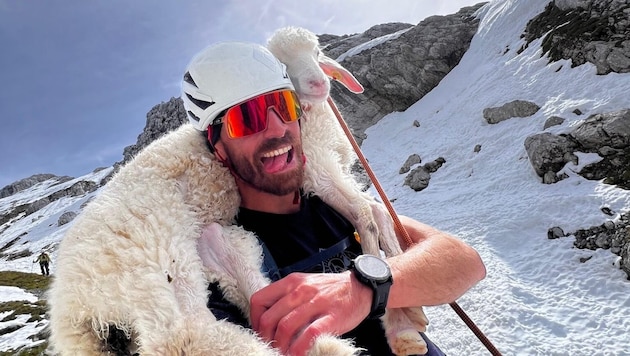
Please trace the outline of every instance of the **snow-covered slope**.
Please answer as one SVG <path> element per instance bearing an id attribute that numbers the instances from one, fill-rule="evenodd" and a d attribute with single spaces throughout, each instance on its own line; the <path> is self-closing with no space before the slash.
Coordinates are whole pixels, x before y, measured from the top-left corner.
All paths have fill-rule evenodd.
<path id="1" fill-rule="evenodd" d="M 545 120 L 553 115 L 565 118 L 565 124 L 546 130 L 557 134 L 567 131 L 591 114 L 629 108 L 630 74 L 596 75 L 596 69 L 588 64 L 573 68 L 568 61 L 549 64 L 537 41 L 518 56 L 517 51 L 524 43 L 519 37 L 528 21 L 544 9 L 546 0 L 520 1 L 493 1 L 480 10 L 481 27 L 459 65 L 447 75 L 436 88 L 405 112 L 391 114 L 369 129 L 362 148 L 398 212 L 427 222 L 461 237 L 479 250 L 487 266 L 488 277 L 458 302 L 504 355 L 618 355 L 630 353 L 630 284 L 618 266 L 618 257 L 607 251 L 580 250 L 572 248 L 573 238 L 547 240 L 547 230 L 557 225 L 568 231 L 602 224 L 608 217 L 599 210 L 605 206 L 617 212 L 630 210 L 630 192 L 585 179 L 573 173 L 569 165 L 565 170 L 571 177 L 552 185 L 542 184 L 530 164 L 524 146 L 525 137 L 542 131 Z M 481 355 L 486 351 L 448 306 L 429 308 L 428 313 L 432 322 L 429 333 L 449 355 Z M 444 156 L 446 162 L 432 177 L 428 188 L 416 194 L 403 184 L 404 176 L 397 172 L 407 156 L 418 153 L 425 162 Z M 493 125 L 487 124 L 481 115 L 484 108 L 498 106 L 516 99 L 532 101 L 542 107 L 533 117 L 513 119 Z M 472 152 L 476 145 L 482 145 L 479 153 Z M 573 113 L 576 108 L 585 114 L 580 116 Z M 580 258 L 594 256 L 584 264 Z M 421 125 L 413 127 L 414 119 Z"/>

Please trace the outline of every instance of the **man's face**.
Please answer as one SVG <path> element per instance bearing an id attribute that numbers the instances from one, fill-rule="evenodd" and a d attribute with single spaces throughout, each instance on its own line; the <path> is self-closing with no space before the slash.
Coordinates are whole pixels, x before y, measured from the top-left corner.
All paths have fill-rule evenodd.
<path id="1" fill-rule="evenodd" d="M 236 175 L 246 183 L 260 191 L 280 196 L 295 192 L 302 186 L 304 165 L 299 123 L 297 122 L 284 123 L 271 107 L 267 113 L 268 117 L 267 128 L 263 131 L 245 137 L 232 139 L 228 136 L 224 124 L 219 142 L 215 145 L 218 153 L 228 161 Z"/>

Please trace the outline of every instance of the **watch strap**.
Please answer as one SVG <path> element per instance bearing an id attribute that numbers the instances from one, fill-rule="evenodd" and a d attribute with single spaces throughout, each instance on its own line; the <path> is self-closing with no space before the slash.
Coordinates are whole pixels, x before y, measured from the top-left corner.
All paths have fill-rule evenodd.
<path id="1" fill-rule="evenodd" d="M 376 285 L 372 288 L 374 289 L 371 308 L 370 312 L 368 316 L 369 319 L 375 319 L 379 318 L 384 315 L 388 299 L 391 283 L 378 284 L 374 283 Z"/>
<path id="2" fill-rule="evenodd" d="M 385 281 L 378 281 L 362 273 L 360 269 L 356 268 L 356 264 L 353 264 L 353 270 L 358 280 L 363 284 L 369 287 L 373 292 L 371 308 L 368 317 L 370 319 L 377 319 L 384 315 L 388 299 L 390 287 L 391 287 L 393 280 L 391 275 Z M 356 258 L 362 257 L 360 256 Z"/>

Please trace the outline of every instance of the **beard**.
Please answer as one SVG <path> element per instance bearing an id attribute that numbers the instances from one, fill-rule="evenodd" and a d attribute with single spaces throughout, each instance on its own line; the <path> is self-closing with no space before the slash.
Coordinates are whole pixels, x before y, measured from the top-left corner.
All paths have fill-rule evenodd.
<path id="1" fill-rule="evenodd" d="M 271 139 L 263 143 L 257 150 L 252 160 L 249 159 L 232 151 L 229 146 L 224 147 L 229 158 L 232 170 L 240 179 L 256 189 L 273 195 L 282 196 L 293 193 L 302 187 L 303 182 L 304 162 L 302 158 L 302 151 L 301 142 L 295 139 L 291 133 L 287 132 L 285 136 L 281 138 Z M 263 152 L 267 152 L 286 145 L 291 144 L 293 148 L 288 153 L 289 159 L 297 161 L 297 166 L 291 171 L 281 173 L 271 174 L 266 173 L 261 160 L 261 156 Z"/>

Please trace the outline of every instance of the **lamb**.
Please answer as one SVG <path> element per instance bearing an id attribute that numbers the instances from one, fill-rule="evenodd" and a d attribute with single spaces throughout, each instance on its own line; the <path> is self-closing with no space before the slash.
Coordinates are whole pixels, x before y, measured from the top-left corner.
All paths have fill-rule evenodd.
<path id="1" fill-rule="evenodd" d="M 245 244 L 231 257 L 251 256 L 242 269 L 231 270 L 229 275 L 222 273 L 223 268 L 211 270 L 204 267 L 196 246 L 206 226 L 224 226 L 229 231 L 241 201 L 232 175 L 207 149 L 204 137 L 188 123 L 153 142 L 114 176 L 98 197 L 88 204 L 65 235 L 59 247 L 56 276 L 48 293 L 51 335 L 49 339 L 52 353 L 63 355 L 110 355 L 113 351 L 104 344 L 113 327 L 122 331 L 131 341 L 126 347 L 131 354 L 137 352 L 144 355 L 226 355 L 247 355 L 280 356 L 278 352 L 261 340 L 251 331 L 227 322 L 217 320 L 206 306 L 208 282 L 220 281 L 231 296 L 237 296 L 237 305 L 247 305 L 252 289 L 246 284 L 240 285 L 235 282 L 252 280 L 249 286 L 256 286 L 255 281 L 264 281 L 260 269 L 261 249 L 249 234 L 250 245 Z M 317 340 L 309 356 L 326 355 L 352 356 L 359 350 L 346 341 L 323 334 Z M 243 237 L 244 230 L 238 229 Z"/>
<path id="2" fill-rule="evenodd" d="M 378 233 L 387 237 L 385 241 L 396 240 L 389 213 L 368 194 L 360 191 L 350 173 L 350 166 L 357 158 L 347 138 L 344 134 L 332 110 L 326 102 L 330 89 L 330 81 L 326 73 L 334 73 L 346 87 L 357 93 L 362 92 L 363 88 L 350 72 L 334 61 L 321 53 L 317 37 L 309 31 L 303 28 L 287 27 L 276 31 L 267 43 L 268 49 L 282 62 L 287 66 L 287 71 L 295 87 L 305 111 L 304 117 L 300 120 L 303 139 L 303 148 L 307 157 L 328 157 L 328 159 L 308 160 L 306 166 L 304 189 L 308 192 L 325 189 L 329 193 L 323 199 L 345 216 L 350 216 L 357 227 L 359 235 L 369 243 L 376 244 L 368 247 L 371 253 L 378 251 Z M 331 181 L 337 184 L 327 184 Z"/>
<path id="3" fill-rule="evenodd" d="M 207 283 L 196 247 L 202 226 L 215 222 L 229 224 L 236 213 L 240 199 L 231 174 L 207 151 L 202 135 L 187 123 L 177 130 L 155 141 L 115 175 L 96 199 L 88 204 L 67 232 L 59 247 L 56 275 L 49 290 L 50 344 L 53 352 L 62 355 L 111 355 L 104 343 L 114 326 L 130 338 L 129 351 L 147 355 L 235 355 L 254 354 L 280 356 L 277 352 L 245 329 L 216 319 L 207 307 Z"/>
<path id="4" fill-rule="evenodd" d="M 356 93 L 364 91 L 361 85 L 348 71 L 335 61 L 322 53 L 316 36 L 305 28 L 287 27 L 276 31 L 268 41 L 267 47 L 285 66 L 306 111 L 302 121 L 303 148 L 307 157 L 320 157 L 328 155 L 330 160 L 308 161 L 305 170 L 305 190 L 309 192 L 325 192 L 324 200 L 352 221 L 359 234 L 364 252 L 375 255 L 380 255 L 379 246 L 383 248 L 387 256 L 401 254 L 402 250 L 395 235 L 391 217 L 385 207 L 368 194 L 360 191 L 349 173 L 349 166 L 356 157 L 352 155 L 352 147 L 341 129 L 333 111 L 326 102 L 330 89 L 330 77 L 338 80 L 350 90 Z M 390 347 L 396 355 L 424 354 L 427 350 L 426 344 L 416 330 L 424 332 L 428 321 L 421 307 L 389 310 L 382 319 Z M 335 152 L 329 152 L 332 146 Z M 336 184 L 327 184 L 332 180 Z"/>

